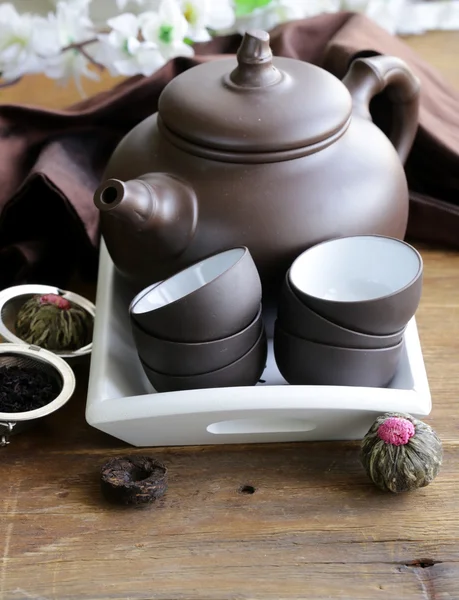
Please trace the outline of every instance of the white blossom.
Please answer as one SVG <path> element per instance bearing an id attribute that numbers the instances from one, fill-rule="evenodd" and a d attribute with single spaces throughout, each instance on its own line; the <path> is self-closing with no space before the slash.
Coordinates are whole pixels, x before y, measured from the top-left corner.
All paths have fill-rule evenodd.
<path id="1" fill-rule="evenodd" d="M 188 23 L 182 12 L 177 0 L 162 0 L 157 12 L 146 12 L 139 15 L 141 27 L 141 34 L 146 41 L 156 46 L 166 60 L 172 59 L 177 56 L 193 56 L 194 52 L 190 45 L 184 42 L 187 36 L 188 28 Z"/>
<path id="2" fill-rule="evenodd" d="M 45 63 L 44 72 L 48 77 L 59 80 L 64 84 L 72 77 L 81 91 L 81 76 L 96 80 L 99 74 L 89 68 L 90 62 L 85 55 L 86 51 L 89 55 L 89 48 L 82 52 L 76 47 L 69 49 L 65 48 L 90 40 L 96 36 L 94 26 L 89 16 L 89 6 L 90 0 L 60 0 L 56 6 L 56 13 L 48 15 L 48 20 L 45 26 L 46 31 L 41 34 L 48 38 L 50 45 L 55 47 L 54 55 L 48 57 Z"/>
<path id="3" fill-rule="evenodd" d="M 180 7 L 188 23 L 188 28 L 187 37 L 196 42 L 205 42 L 211 39 L 209 29 L 215 31 L 225 30 L 231 28 L 235 22 L 235 12 L 231 0 L 181 0 Z"/>
<path id="4" fill-rule="evenodd" d="M 335 12 L 340 10 L 341 0 L 271 0 L 271 2 L 265 6 L 255 9 L 249 14 L 239 17 L 236 21 L 236 30 L 241 34 L 251 28 L 257 28 L 269 31 L 279 24 L 289 21 L 298 20 L 326 12 Z"/>
<path id="5" fill-rule="evenodd" d="M 433 29 L 442 30 L 459 30 L 459 2 L 455 0 L 450 1 L 446 0 L 439 0 L 435 2 L 420 2 L 404 4 L 402 9 L 396 18 L 393 25 L 399 35 L 417 35 Z"/>
<path id="6" fill-rule="evenodd" d="M 176 56 L 192 56 L 194 53 L 192 48 L 184 42 L 188 29 L 188 24 L 176 0 L 161 0 L 157 11 L 147 11 L 137 16 L 131 13 L 125 13 L 106 22 L 112 31 L 108 34 L 102 34 L 97 37 L 101 43 L 97 56 L 112 72 L 126 76 L 141 74 L 148 77 L 170 59 Z"/>
<path id="7" fill-rule="evenodd" d="M 97 55 L 97 60 L 105 64 L 113 74 L 128 76 L 140 74 L 148 77 L 164 64 L 165 60 L 156 44 L 145 40 L 140 42 L 140 24 L 139 17 L 131 13 L 126 13 L 110 19 L 106 22 L 112 30 L 109 34 L 102 34 L 98 36 L 101 43 Z"/>
<path id="8" fill-rule="evenodd" d="M 41 34 L 46 20 L 40 17 L 26 13 L 19 15 L 14 6 L 9 3 L 0 4 L 0 73 L 3 79 L 10 81 L 21 77 L 26 74 L 42 72 L 44 67 L 44 59 L 54 48 L 49 48 L 49 39 Z"/>
<path id="9" fill-rule="evenodd" d="M 398 18 L 406 1 L 402 0 L 392 0 L 389 2 L 386 0 L 370 0 L 363 11 L 368 17 L 392 34 L 396 34 L 396 27 L 399 22 Z"/>
<path id="10" fill-rule="evenodd" d="M 280 23 L 290 20 L 299 19 L 303 17 L 304 7 L 297 2 L 290 2 L 287 0 L 272 0 L 268 5 L 254 9 L 251 13 L 238 17 L 236 21 L 235 27 L 238 32 L 242 34 L 249 29 L 254 28 L 269 31 Z"/>
<path id="11" fill-rule="evenodd" d="M 139 74 L 149 76 L 175 56 L 190 56 L 194 54 L 191 43 L 209 41 L 212 35 L 246 31 L 250 28 L 259 28 L 269 31 L 281 23 L 342 10 L 361 12 L 391 33 L 417 33 L 434 28 L 441 29 L 459 28 L 458 0 L 440 0 L 436 2 L 414 2 L 410 0 L 266 0 L 264 5 L 236 18 L 236 0 L 114 0 L 46 0 L 56 9 L 53 13 L 40 15 L 18 12 L 21 2 L 4 2 L 0 2 L 0 77 L 7 81 L 13 81 L 29 73 L 42 73 L 66 83 L 72 76 L 79 87 L 81 76 L 97 79 L 97 72 L 91 62 L 101 63 L 114 75 L 130 76 Z M 22 6 L 39 8 L 35 2 L 23 0 Z M 122 14 L 108 18 L 114 13 L 125 10 Z M 97 21 L 97 30 L 89 14 Z"/>

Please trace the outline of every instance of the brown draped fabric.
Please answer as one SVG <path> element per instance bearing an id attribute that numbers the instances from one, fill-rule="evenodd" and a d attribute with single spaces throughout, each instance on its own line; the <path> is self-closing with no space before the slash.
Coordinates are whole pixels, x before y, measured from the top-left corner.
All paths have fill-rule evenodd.
<path id="1" fill-rule="evenodd" d="M 174 59 L 149 78 L 133 77 L 110 90 L 94 96 L 64 110 L 48 110 L 28 105 L 0 105 L 0 288 L 24 282 L 50 283 L 63 286 L 76 267 L 83 276 L 92 277 L 96 274 L 99 236 L 97 211 L 93 204 L 92 195 L 103 174 L 104 166 L 120 138 L 140 121 L 156 111 L 159 94 L 171 78 L 197 64 L 223 54 L 236 53 L 241 37 L 233 34 L 196 46 L 196 57 Z M 459 93 L 445 82 L 440 75 L 401 40 L 392 36 L 362 15 L 337 13 L 285 24 L 271 32 L 271 45 L 275 55 L 292 57 L 319 65 L 341 78 L 353 57 L 387 54 L 403 58 L 420 80 L 422 87 L 419 130 L 406 167 L 411 196 L 411 203 L 408 238 L 459 248 Z M 386 98 L 382 95 L 373 102 L 371 109 L 374 119 L 384 130 L 384 119 L 389 112 Z"/>

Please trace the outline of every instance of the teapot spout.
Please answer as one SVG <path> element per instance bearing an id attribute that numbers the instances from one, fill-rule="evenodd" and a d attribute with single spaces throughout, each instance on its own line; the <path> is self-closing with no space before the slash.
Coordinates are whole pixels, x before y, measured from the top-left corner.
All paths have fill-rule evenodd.
<path id="1" fill-rule="evenodd" d="M 149 244 L 157 256 L 172 258 L 182 253 L 187 247 L 195 232 L 198 216 L 198 208 L 197 199 L 193 189 L 184 181 L 174 176 L 163 173 L 150 173 L 125 182 L 117 179 L 108 179 L 99 186 L 94 195 L 94 203 L 105 219 L 113 219 L 120 220 L 136 234 L 149 236 Z"/>
<path id="2" fill-rule="evenodd" d="M 94 197 L 94 201 L 97 208 L 103 213 L 109 213 L 115 217 L 125 220 L 136 227 L 143 229 L 146 225 L 155 211 L 156 200 L 152 189 L 140 180 L 131 180 L 126 182 L 116 179 L 109 179 L 100 185 L 96 191 Z"/>

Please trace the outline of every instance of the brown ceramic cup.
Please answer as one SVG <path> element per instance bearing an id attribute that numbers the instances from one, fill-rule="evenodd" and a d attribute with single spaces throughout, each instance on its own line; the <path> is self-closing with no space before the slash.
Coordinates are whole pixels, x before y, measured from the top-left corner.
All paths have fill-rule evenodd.
<path id="1" fill-rule="evenodd" d="M 198 262 L 156 285 L 137 295 L 130 307 L 131 318 L 146 332 L 154 336 L 171 341 L 192 343 L 212 341 L 231 336 L 244 329 L 252 322 L 260 307 L 262 291 L 260 277 L 249 250 L 245 247 L 239 247 L 216 254 Z"/>
<path id="2" fill-rule="evenodd" d="M 193 376 L 177 376 L 160 373 L 150 368 L 144 362 L 142 365 L 147 377 L 157 392 L 169 392 L 198 389 L 245 386 L 252 386 L 257 384 L 266 366 L 267 354 L 267 342 L 266 333 L 263 329 L 254 345 L 246 354 L 236 361 L 218 370 Z"/>
<path id="3" fill-rule="evenodd" d="M 145 332 L 131 319 L 132 331 L 138 354 L 142 362 L 152 369 L 161 373 L 177 376 L 188 376 L 215 371 L 235 362 L 244 355 L 252 348 L 259 337 L 263 327 L 262 311 L 260 306 L 258 314 L 248 327 L 230 337 L 208 342 L 194 343 L 173 342 L 155 337 Z"/>
<path id="4" fill-rule="evenodd" d="M 289 278 L 292 288 L 303 303 L 323 317 L 350 330 L 373 335 L 391 335 L 404 328 L 416 312 L 422 294 L 423 263 L 420 254 L 406 242 L 393 238 L 375 235 L 363 235 L 335 239 L 318 244 L 302 253 L 292 264 L 289 273 Z"/>
<path id="5" fill-rule="evenodd" d="M 296 336 L 318 343 L 341 347 L 363 349 L 374 349 L 391 347 L 396 345 L 402 340 L 405 328 L 395 334 L 382 336 L 377 336 L 360 333 L 342 327 L 321 316 L 301 301 L 293 290 L 287 273 L 282 286 L 278 307 L 278 320 L 283 329 Z"/>
<path id="6" fill-rule="evenodd" d="M 373 349 L 359 349 L 343 348 L 312 342 L 292 335 L 286 332 L 277 321 L 275 326 L 274 341 L 274 353 L 276 362 L 280 372 L 287 382 L 294 385 L 319 385 L 342 386 L 387 387 L 397 371 L 404 341 L 391 348 Z"/>

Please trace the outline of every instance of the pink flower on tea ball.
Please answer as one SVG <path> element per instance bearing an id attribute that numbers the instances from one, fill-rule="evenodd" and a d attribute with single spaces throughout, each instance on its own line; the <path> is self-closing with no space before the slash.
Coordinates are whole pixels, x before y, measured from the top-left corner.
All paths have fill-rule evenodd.
<path id="1" fill-rule="evenodd" d="M 413 424 L 406 419 L 397 417 L 390 417 L 381 424 L 378 429 L 378 435 L 384 442 L 398 446 L 407 444 L 410 439 L 415 433 L 415 428 Z"/>

